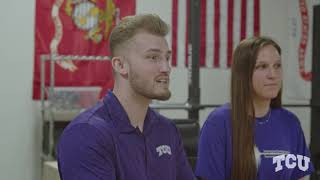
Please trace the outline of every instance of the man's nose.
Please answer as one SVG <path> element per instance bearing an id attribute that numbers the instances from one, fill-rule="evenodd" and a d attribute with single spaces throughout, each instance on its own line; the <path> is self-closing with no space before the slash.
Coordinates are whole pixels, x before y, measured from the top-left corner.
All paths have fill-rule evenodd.
<path id="1" fill-rule="evenodd" d="M 163 61 L 162 59 L 160 66 L 160 70 L 161 72 L 170 73 L 171 71 L 171 69 L 170 62 L 165 59 Z"/>

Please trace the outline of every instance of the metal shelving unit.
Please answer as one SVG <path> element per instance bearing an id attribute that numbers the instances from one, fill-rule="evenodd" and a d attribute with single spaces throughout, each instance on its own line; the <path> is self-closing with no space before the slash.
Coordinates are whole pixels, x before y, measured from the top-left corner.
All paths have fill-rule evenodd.
<path id="1" fill-rule="evenodd" d="M 79 61 L 102 60 L 107 60 L 111 59 L 107 56 L 88 56 L 54 55 L 41 55 L 41 105 L 42 127 L 42 143 L 43 141 L 42 150 L 42 160 L 54 160 L 55 158 L 54 152 L 55 144 L 54 140 L 55 130 L 55 126 L 57 122 L 68 122 L 74 118 L 78 114 L 86 108 L 86 107 L 77 106 L 74 102 L 80 97 L 79 94 L 73 93 L 78 91 L 81 92 L 90 90 L 94 93 L 94 88 L 74 87 L 65 88 L 55 86 L 55 65 L 56 61 L 64 61 L 68 60 Z M 50 75 L 49 82 L 47 85 L 45 81 L 46 68 L 45 67 L 47 61 L 50 65 Z"/>

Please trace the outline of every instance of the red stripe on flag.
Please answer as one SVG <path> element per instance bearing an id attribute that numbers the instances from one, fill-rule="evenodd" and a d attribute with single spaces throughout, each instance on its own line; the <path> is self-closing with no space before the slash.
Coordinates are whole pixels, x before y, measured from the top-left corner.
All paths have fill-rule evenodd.
<path id="1" fill-rule="evenodd" d="M 254 26 L 253 24 L 254 28 L 254 36 L 259 36 L 260 34 L 260 0 L 254 0 Z"/>
<path id="2" fill-rule="evenodd" d="M 172 60 L 171 65 L 173 66 L 177 66 L 177 35 L 178 19 L 178 0 L 173 0 L 172 3 Z"/>
<path id="3" fill-rule="evenodd" d="M 219 59 L 220 55 L 220 17 L 220 0 L 215 0 L 214 5 L 214 38 L 214 57 L 214 67 L 219 67 L 220 65 Z"/>
<path id="4" fill-rule="evenodd" d="M 227 39 L 227 67 L 231 67 L 232 56 L 233 46 L 233 30 L 234 12 L 234 0 L 228 0 L 228 9 L 227 26 L 227 32 L 228 30 Z"/>
<path id="5" fill-rule="evenodd" d="M 241 18 L 240 22 L 241 20 L 240 24 L 241 28 L 240 26 L 240 40 L 244 39 L 246 36 L 246 27 L 247 11 L 247 0 L 241 0 Z"/>
<path id="6" fill-rule="evenodd" d="M 188 57 L 188 52 L 189 36 L 189 26 L 190 10 L 190 1 L 187 1 L 186 9 L 187 7 L 186 14 L 186 31 L 185 38 L 186 36 L 185 47 L 185 66 L 188 67 L 188 62 L 189 64 L 188 60 L 189 56 Z"/>
<path id="7" fill-rule="evenodd" d="M 206 5 L 207 0 L 201 0 L 200 3 L 201 15 L 200 34 L 200 67 L 201 67 L 205 66 L 206 50 L 206 23 L 207 19 L 206 17 L 207 3 Z"/>

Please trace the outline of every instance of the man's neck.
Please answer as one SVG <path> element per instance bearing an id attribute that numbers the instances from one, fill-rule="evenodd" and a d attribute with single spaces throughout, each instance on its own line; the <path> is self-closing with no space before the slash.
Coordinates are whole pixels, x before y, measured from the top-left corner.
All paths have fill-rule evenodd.
<path id="1" fill-rule="evenodd" d="M 128 92 L 124 92 L 119 89 L 121 88 L 117 89 L 114 89 L 113 92 L 120 102 L 127 114 L 131 124 L 134 127 L 138 127 L 141 132 L 143 132 L 143 128 L 144 122 L 148 108 L 149 104 L 150 104 L 151 100 L 136 94 Z"/>

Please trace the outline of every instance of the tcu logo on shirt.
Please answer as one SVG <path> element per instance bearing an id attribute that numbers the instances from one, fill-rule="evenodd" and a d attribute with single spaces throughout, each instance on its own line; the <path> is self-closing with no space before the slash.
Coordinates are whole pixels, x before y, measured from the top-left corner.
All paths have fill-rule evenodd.
<path id="1" fill-rule="evenodd" d="M 171 154 L 171 150 L 170 146 L 166 145 L 161 145 L 157 147 L 156 150 L 159 154 L 159 157 L 163 155 L 163 154 L 167 154 L 171 155 L 172 153 Z"/>
<path id="2" fill-rule="evenodd" d="M 292 169 L 296 167 L 298 164 L 298 168 L 303 171 L 305 171 L 309 169 L 310 158 L 305 156 L 300 155 L 288 154 L 287 155 L 283 154 L 284 155 L 278 155 L 280 156 L 273 157 L 273 164 L 277 163 L 276 164 L 275 172 L 277 172 L 283 169 L 283 165 L 280 163 L 283 161 L 285 161 L 285 165 L 288 169 Z"/>

